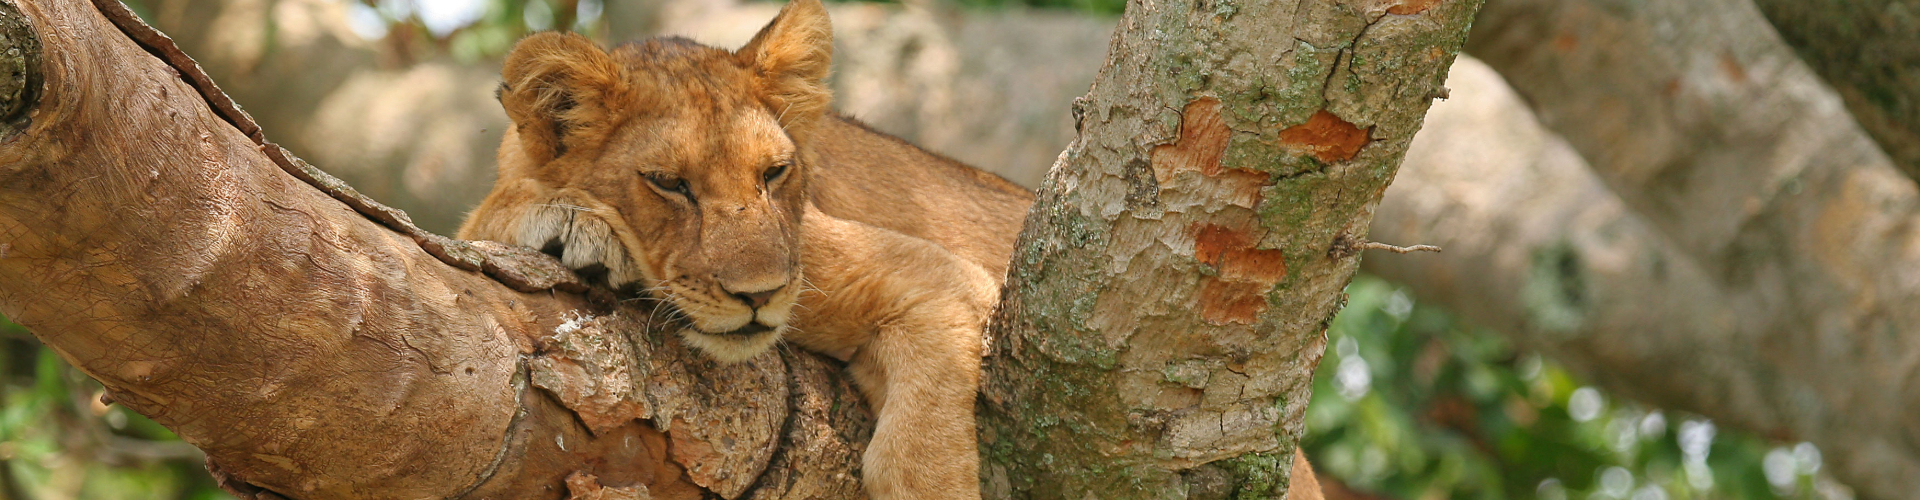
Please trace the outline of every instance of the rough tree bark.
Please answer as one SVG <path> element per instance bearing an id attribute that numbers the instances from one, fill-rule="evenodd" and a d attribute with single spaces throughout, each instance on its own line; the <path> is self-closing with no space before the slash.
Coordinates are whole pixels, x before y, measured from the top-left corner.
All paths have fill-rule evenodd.
<path id="1" fill-rule="evenodd" d="M 1699 265 L 1699 286 L 1728 296 L 1720 324 L 1675 324 L 1731 355 L 1724 361 L 1754 360 L 1753 374 L 1730 380 L 1691 380 L 1729 370 L 1710 370 L 1679 384 L 1667 379 L 1631 377 L 1649 393 L 1681 393 L 1666 402 L 1778 438 L 1803 439 L 1819 444 L 1839 477 L 1868 498 L 1903 498 L 1920 489 L 1920 417 L 1910 411 L 1920 400 L 1920 280 L 1920 255 L 1913 252 L 1920 215 L 1920 193 L 1850 117 L 1839 99 L 1778 39 L 1753 4 L 1738 0 L 1632 3 L 1592 1 L 1503 0 L 1487 6 L 1469 47 L 1532 102 L 1542 124 L 1563 135 L 1607 185 L 1677 251 Z M 1694 279 L 1685 270 L 1668 279 Z M 1698 355 L 1682 350 L 1665 356 Z"/>
<path id="2" fill-rule="evenodd" d="M 1355 269 L 1368 222 L 1466 34 L 1478 1 L 1131 2 L 1114 39 L 1111 56 L 1090 93 L 1074 106 L 1080 133 L 1043 183 L 1016 252 L 1002 309 L 995 320 L 982 407 L 982 450 L 988 498 L 1278 498 L 1287 492 L 1286 466 L 1297 440 L 1312 374 L 1325 346 L 1323 334 Z"/>
<path id="3" fill-rule="evenodd" d="M 0 158 L 0 310 L 105 386 L 111 399 L 158 421 L 205 451 L 217 477 L 242 498 L 700 498 L 856 498 L 857 437 L 868 424 L 849 385 L 815 355 L 789 352 L 718 370 L 691 354 L 673 338 L 646 334 L 646 311 L 604 312 L 565 291 L 584 288 L 552 260 L 494 245 L 461 243 L 420 231 L 401 214 L 372 202 L 261 138 L 258 127 L 164 37 L 142 25 L 117 2 L 6 2 L 0 13 L 0 89 L 39 88 L 42 93 L 5 92 Z"/>
<path id="4" fill-rule="evenodd" d="M 1920 179 L 1920 3 L 1909 0 L 1754 0 L 1788 44 L 1837 91 L 1864 130 L 1875 139 L 1909 178 Z"/>

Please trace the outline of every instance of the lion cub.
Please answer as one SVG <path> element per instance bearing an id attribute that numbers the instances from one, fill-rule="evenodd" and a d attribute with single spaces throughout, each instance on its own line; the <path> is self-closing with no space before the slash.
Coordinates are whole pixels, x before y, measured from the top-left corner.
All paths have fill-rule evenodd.
<path id="1" fill-rule="evenodd" d="M 829 113 L 831 96 L 823 81 L 830 66 L 831 32 L 826 12 L 817 0 L 795 0 L 742 49 L 730 52 L 671 37 L 626 44 L 608 52 L 577 34 L 540 33 L 517 43 L 505 61 L 499 99 L 513 122 L 498 153 L 499 177 L 492 191 L 461 227 L 460 238 L 493 240 L 542 249 L 589 279 L 616 290 L 660 299 L 685 316 L 684 340 L 719 361 L 735 362 L 762 354 L 781 339 L 844 360 L 879 419 L 863 460 L 863 485 L 875 499 L 975 499 L 979 498 L 974 411 L 984 324 L 998 296 L 998 285 L 1026 197 L 1014 187 L 1000 204 L 996 241 L 958 246 L 974 261 L 935 241 L 967 242 L 968 233 L 943 230 L 909 233 L 832 216 L 814 205 L 810 184 L 834 173 L 814 143 L 823 131 L 838 133 L 848 125 Z M 880 216 L 881 220 L 917 228 L 912 222 Z M 868 186 L 858 189 L 901 189 L 897 186 Z M 823 202 L 850 205 L 830 195 Z"/>

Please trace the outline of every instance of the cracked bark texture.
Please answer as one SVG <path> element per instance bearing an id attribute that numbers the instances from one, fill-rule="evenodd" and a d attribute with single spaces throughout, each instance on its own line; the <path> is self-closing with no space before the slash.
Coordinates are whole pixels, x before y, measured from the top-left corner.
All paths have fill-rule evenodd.
<path id="1" fill-rule="evenodd" d="M 1359 259 L 1332 249 L 1363 237 L 1380 194 L 1390 181 L 1479 8 L 1478 1 L 1342 2 L 1318 1 L 1132 2 L 1115 35 L 1110 57 L 1089 93 L 1074 105 L 1079 133 L 1044 181 L 1016 252 L 1002 306 L 994 323 L 980 417 L 985 490 L 987 498 L 1279 498 L 1287 493 L 1287 463 L 1296 444 L 1313 372 L 1324 349 L 1326 323 L 1336 312 Z"/>
<path id="2" fill-rule="evenodd" d="M 857 498 L 858 439 L 870 426 L 851 387 L 834 366 L 809 353 L 785 352 L 724 369 L 694 358 L 675 338 L 651 334 L 645 310 L 602 311 L 575 295 L 530 289 L 566 284 L 546 257 L 434 238 L 262 139 L 251 118 L 233 108 L 190 60 L 118 4 L 50 1 L 10 1 L 19 14 L 0 8 L 0 27 L 30 25 L 31 37 L 6 29 L 0 52 L 0 65 L 37 54 L 43 94 L 31 102 L 10 96 L 0 103 L 25 114 L 0 142 L 0 311 L 106 387 L 109 398 L 157 421 L 204 451 L 215 478 L 240 498 Z"/>
<path id="3" fill-rule="evenodd" d="M 1754 0 L 1785 41 L 1837 91 L 1863 129 L 1875 139 L 1908 177 L 1920 180 L 1920 3 L 1912 0 Z"/>
<path id="4" fill-rule="evenodd" d="M 1702 318 L 1664 325 L 1690 334 L 1733 363 L 1752 359 L 1751 375 L 1730 381 L 1713 378 L 1727 369 L 1712 369 L 1680 381 L 1636 376 L 1620 379 L 1671 404 L 1777 438 L 1809 440 L 1820 445 L 1839 478 L 1868 498 L 1903 498 L 1920 489 L 1920 418 L 1910 410 L 1920 403 L 1920 286 L 1920 233 L 1920 193 L 1849 115 L 1841 100 L 1779 39 L 1753 4 L 1737 0 L 1630 3 L 1591 1 L 1502 0 L 1487 5 L 1468 49 L 1502 74 L 1532 105 L 1545 128 L 1561 134 L 1626 206 L 1672 250 L 1698 266 L 1648 267 L 1701 292 Z M 1687 349 L 1663 356 L 1698 355 Z"/>

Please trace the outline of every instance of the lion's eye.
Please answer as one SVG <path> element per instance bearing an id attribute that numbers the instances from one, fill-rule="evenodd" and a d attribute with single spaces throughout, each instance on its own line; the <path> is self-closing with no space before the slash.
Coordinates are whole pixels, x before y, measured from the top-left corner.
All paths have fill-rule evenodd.
<path id="1" fill-rule="evenodd" d="M 644 175 L 648 182 L 658 189 L 663 191 L 676 193 L 686 197 L 691 201 L 693 196 L 687 183 L 682 178 L 663 175 Z"/>
<path id="2" fill-rule="evenodd" d="M 782 176 L 789 168 L 791 162 L 783 160 L 775 164 L 764 172 L 763 180 L 767 183 L 770 184 Z"/>

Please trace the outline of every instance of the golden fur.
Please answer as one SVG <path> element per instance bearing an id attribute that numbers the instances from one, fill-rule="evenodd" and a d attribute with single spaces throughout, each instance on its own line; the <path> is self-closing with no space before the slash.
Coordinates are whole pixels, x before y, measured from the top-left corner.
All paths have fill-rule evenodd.
<path id="1" fill-rule="evenodd" d="M 519 42 L 505 61 L 500 101 L 514 123 L 499 151 L 499 181 L 460 230 L 462 239 L 488 239 L 539 248 L 614 290 L 665 301 L 686 319 L 681 335 L 690 345 L 723 362 L 759 356 L 780 339 L 845 360 L 879 419 L 863 461 L 863 485 L 877 499 L 978 499 L 973 403 L 979 380 L 980 338 L 1030 195 L 1004 180 L 934 156 L 829 113 L 831 97 L 823 81 L 830 64 L 831 34 L 825 10 L 816 0 L 793 2 L 749 43 L 733 53 L 670 37 L 627 44 L 608 52 L 579 36 L 543 32 Z"/>
<path id="2" fill-rule="evenodd" d="M 831 28 L 819 0 L 795 0 L 741 50 L 729 52 L 673 37 L 620 45 L 610 52 L 577 35 L 541 33 L 519 42 L 506 59 L 499 99 L 514 123 L 499 148 L 499 178 L 493 190 L 462 226 L 458 236 L 537 247 L 609 288 L 666 302 L 687 320 L 681 335 L 690 345 L 723 362 L 758 356 L 781 339 L 844 360 L 879 419 L 863 460 L 863 485 L 875 499 L 978 499 L 978 468 L 973 409 L 980 373 L 981 337 L 1032 195 L 1004 179 L 935 155 L 831 113 L 831 95 L 823 81 L 831 62 Z"/>

